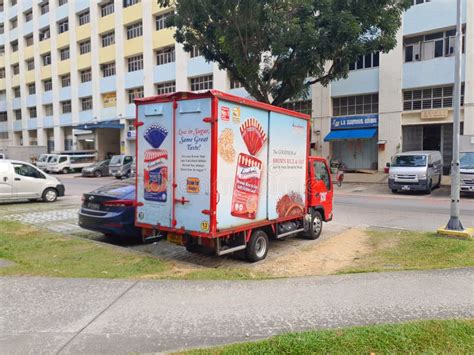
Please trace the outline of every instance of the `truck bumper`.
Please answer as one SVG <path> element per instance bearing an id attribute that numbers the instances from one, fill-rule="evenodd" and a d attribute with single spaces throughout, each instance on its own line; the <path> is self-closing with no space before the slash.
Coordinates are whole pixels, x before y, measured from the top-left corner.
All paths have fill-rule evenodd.
<path id="1" fill-rule="evenodd" d="M 419 180 L 418 183 L 407 183 L 395 182 L 393 178 L 388 180 L 388 185 L 391 190 L 415 191 L 426 191 L 428 188 L 428 180 Z"/>
<path id="2" fill-rule="evenodd" d="M 463 192 L 474 192 L 474 185 L 461 185 L 460 190 Z"/>

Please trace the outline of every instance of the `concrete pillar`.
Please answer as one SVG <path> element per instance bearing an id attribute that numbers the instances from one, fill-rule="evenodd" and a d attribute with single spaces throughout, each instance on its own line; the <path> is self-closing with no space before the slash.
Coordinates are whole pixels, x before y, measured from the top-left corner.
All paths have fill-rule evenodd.
<path id="1" fill-rule="evenodd" d="M 30 135 L 28 130 L 23 130 L 22 133 L 23 146 L 29 146 L 30 144 Z"/>
<path id="2" fill-rule="evenodd" d="M 55 151 L 63 151 L 65 150 L 64 141 L 65 136 L 64 135 L 64 130 L 62 127 L 56 126 L 54 128 L 54 147 Z"/>
<path id="3" fill-rule="evenodd" d="M 396 36 L 398 44 L 393 50 L 386 54 L 380 54 L 379 81 L 379 122 L 378 137 L 379 141 L 386 141 L 383 151 L 379 147 L 378 162 L 378 169 L 383 170 L 387 162 L 390 162 L 392 156 L 401 151 L 402 135 L 401 121 L 402 105 L 401 95 L 402 91 L 403 49 L 403 44 L 402 29 L 400 29 Z"/>
<path id="4" fill-rule="evenodd" d="M 474 135 L 474 46 L 471 44 L 474 43 L 474 26 L 472 25 L 474 20 L 474 6 L 466 6 L 466 20 L 465 49 L 466 53 L 462 58 L 466 58 L 465 69 L 465 85 L 464 108 L 464 135 Z"/>
<path id="5" fill-rule="evenodd" d="M 46 129 L 42 128 L 38 128 L 37 131 L 37 137 L 38 145 L 41 146 L 47 146 L 47 136 Z"/>

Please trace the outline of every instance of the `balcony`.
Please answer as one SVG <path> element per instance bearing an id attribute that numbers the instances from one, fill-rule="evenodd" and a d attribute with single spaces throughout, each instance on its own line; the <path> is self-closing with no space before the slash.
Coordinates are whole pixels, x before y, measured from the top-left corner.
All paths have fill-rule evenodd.
<path id="1" fill-rule="evenodd" d="M 28 95 L 26 98 L 26 106 L 29 107 L 36 106 L 36 95 Z"/>
<path id="2" fill-rule="evenodd" d="M 49 12 L 42 15 L 40 15 L 39 20 L 39 28 L 42 28 L 48 26 L 50 23 L 49 18 L 50 12 Z"/>
<path id="3" fill-rule="evenodd" d="M 100 81 L 100 91 L 101 95 L 103 93 L 112 92 L 116 91 L 116 75 L 104 78 L 101 78 Z"/>
<path id="4" fill-rule="evenodd" d="M 176 79 L 176 62 L 171 62 L 173 63 L 169 63 L 157 66 L 154 67 L 154 81 L 155 83 L 162 82 L 171 81 Z"/>
<path id="5" fill-rule="evenodd" d="M 174 37 L 175 29 L 173 28 L 167 28 L 158 31 L 154 31 L 153 34 L 153 49 L 155 49 L 167 46 L 174 45 L 175 41 Z"/>
<path id="6" fill-rule="evenodd" d="M 56 40 L 56 44 L 57 48 L 61 48 L 66 46 L 70 43 L 69 32 L 70 31 L 67 31 L 57 35 Z"/>
<path id="7" fill-rule="evenodd" d="M 43 128 L 50 128 L 54 127 L 54 120 L 53 116 L 46 116 L 44 117 L 43 118 Z"/>
<path id="8" fill-rule="evenodd" d="M 78 89 L 78 96 L 81 97 L 91 96 L 92 94 L 92 83 L 90 80 L 89 82 L 81 83 L 79 84 Z"/>
<path id="9" fill-rule="evenodd" d="M 9 131 L 8 126 L 8 122 L 0 122 L 0 132 L 7 132 Z"/>
<path id="10" fill-rule="evenodd" d="M 17 120 L 13 121 L 13 130 L 17 132 L 18 131 L 22 131 L 23 127 L 22 126 L 22 121 L 20 120 Z"/>
<path id="11" fill-rule="evenodd" d="M 52 77 L 51 71 L 52 71 L 51 67 L 53 66 L 51 65 L 45 66 L 41 65 L 41 70 L 40 68 L 41 76 L 41 80 L 44 80 Z"/>
<path id="12" fill-rule="evenodd" d="M 130 72 L 126 72 L 125 75 L 124 81 L 125 85 L 125 89 L 133 88 L 139 86 L 143 86 L 144 80 L 144 73 L 143 69 L 138 71 Z"/>
<path id="13" fill-rule="evenodd" d="M 109 107 L 101 109 L 99 116 L 99 120 L 109 120 L 117 118 L 117 111 L 116 107 Z"/>
<path id="14" fill-rule="evenodd" d="M 86 69 L 87 68 L 91 67 L 92 63 L 91 52 L 85 54 L 76 56 L 78 70 Z"/>
<path id="15" fill-rule="evenodd" d="M 43 54 L 51 51 L 51 41 L 50 39 L 46 39 L 44 40 L 39 42 L 39 48 L 40 54 Z"/>
<path id="16" fill-rule="evenodd" d="M 68 126 L 72 125 L 72 114 L 70 113 L 65 113 L 67 114 L 62 114 L 59 116 L 59 120 L 60 126 Z"/>
<path id="17" fill-rule="evenodd" d="M 61 88 L 59 91 L 59 100 L 61 101 L 70 100 L 71 98 L 71 87 L 64 87 L 66 88 Z"/>
<path id="18" fill-rule="evenodd" d="M 1 100 L 0 101 L 0 111 L 3 112 L 7 111 L 7 101 Z"/>
<path id="19" fill-rule="evenodd" d="M 91 28 L 90 23 L 88 23 L 81 26 L 76 27 L 74 30 L 76 35 L 76 39 L 78 42 L 86 39 L 90 37 L 91 35 Z"/>
<path id="20" fill-rule="evenodd" d="M 67 3 L 63 5 L 56 8 L 56 21 L 58 21 L 68 16 L 69 12 L 69 3 Z M 83 1 L 79 1 L 77 2 L 81 2 Z"/>
<path id="21" fill-rule="evenodd" d="M 116 51 L 116 47 L 115 45 L 111 45 L 104 48 L 100 48 L 99 51 L 99 64 L 111 62 L 115 60 L 116 56 L 115 49 Z"/>
<path id="22" fill-rule="evenodd" d="M 143 53 L 143 36 L 141 36 L 128 40 L 126 40 L 124 44 L 124 56 L 127 57 Z"/>
<path id="23" fill-rule="evenodd" d="M 69 59 L 61 61 L 61 60 L 57 62 L 57 65 L 58 75 L 62 75 L 70 73 L 71 69 L 71 60 Z"/>
<path id="24" fill-rule="evenodd" d="M 43 92 L 42 97 L 42 104 L 48 104 L 52 103 L 53 99 L 52 89 L 51 91 Z"/>
<path id="25" fill-rule="evenodd" d="M 203 75 L 212 74 L 213 72 L 213 64 L 211 63 L 206 62 L 206 60 L 201 56 L 197 56 L 199 57 L 192 58 L 188 61 L 187 70 L 187 76 L 190 77 L 194 77 Z"/>
<path id="26" fill-rule="evenodd" d="M 99 30 L 98 32 L 101 33 L 108 31 L 109 31 L 115 28 L 115 14 L 111 14 L 109 15 L 104 17 L 100 17 L 98 26 Z"/>
<path id="27" fill-rule="evenodd" d="M 374 67 L 376 68 L 371 68 L 355 70 L 350 71 L 347 78 L 336 81 L 331 84 L 331 97 L 356 95 L 370 93 L 374 93 L 379 91 L 379 67 Z"/>
<path id="28" fill-rule="evenodd" d="M 38 128 L 37 119 L 35 118 L 31 118 L 33 119 L 28 119 L 27 122 L 27 129 L 30 130 L 34 130 Z"/>
<path id="29" fill-rule="evenodd" d="M 17 110 L 17 109 L 21 109 L 21 98 L 13 98 L 12 103 L 12 109 Z"/>
<path id="30" fill-rule="evenodd" d="M 143 14 L 142 7 L 142 3 L 138 3 L 136 4 L 123 9 L 123 24 L 125 25 L 142 19 L 142 12 Z"/>

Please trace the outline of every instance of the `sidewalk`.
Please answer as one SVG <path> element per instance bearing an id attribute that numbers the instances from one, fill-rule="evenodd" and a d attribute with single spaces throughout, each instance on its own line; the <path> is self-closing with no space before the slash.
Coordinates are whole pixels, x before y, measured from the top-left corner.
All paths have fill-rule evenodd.
<path id="1" fill-rule="evenodd" d="M 344 173 L 344 183 L 367 184 L 388 184 L 388 174 L 381 172 L 375 172 L 371 173 Z M 451 186 L 451 176 L 442 176 L 441 185 L 446 186 Z"/>
<path id="2" fill-rule="evenodd" d="M 159 281 L 43 278 L 35 277 L 0 277 L 0 348 L 2 353 L 13 354 L 38 353 L 151 353 L 255 340 L 286 332 L 382 323 L 395 323 L 421 319 L 474 318 L 474 268 L 463 269 L 359 274 L 257 281 Z"/>

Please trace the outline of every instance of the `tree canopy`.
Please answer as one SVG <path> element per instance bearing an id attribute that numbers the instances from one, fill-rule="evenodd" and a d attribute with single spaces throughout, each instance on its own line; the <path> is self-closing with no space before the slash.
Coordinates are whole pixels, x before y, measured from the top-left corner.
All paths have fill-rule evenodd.
<path id="1" fill-rule="evenodd" d="M 251 96 L 260 101 L 279 105 L 288 100 L 294 100 L 305 96 L 310 85 L 318 82 L 325 86 L 330 82 L 347 76 L 350 64 L 355 62 L 358 56 L 377 51 L 388 52 L 396 46 L 396 34 L 401 24 L 402 13 L 410 6 L 412 0 L 192 0 L 157 0 L 161 6 L 175 5 L 176 13 L 170 20 L 170 24 L 176 26 L 175 39 L 184 45 L 185 51 L 191 51 L 193 47 L 198 48 L 206 60 L 218 63 L 220 68 L 227 70 L 233 81 L 239 81 Z"/>

